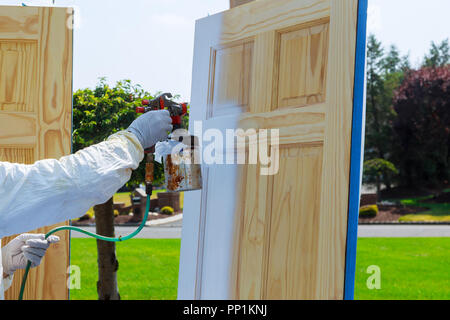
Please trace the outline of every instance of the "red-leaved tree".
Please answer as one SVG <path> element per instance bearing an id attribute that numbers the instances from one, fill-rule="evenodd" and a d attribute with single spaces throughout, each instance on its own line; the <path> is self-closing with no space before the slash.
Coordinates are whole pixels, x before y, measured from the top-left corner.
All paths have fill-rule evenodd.
<path id="1" fill-rule="evenodd" d="M 399 171 L 399 181 L 401 185 L 410 187 L 425 186 L 432 187 L 447 184 L 450 177 L 450 64 L 442 67 L 428 67 L 415 71 L 410 71 L 394 96 L 393 105 L 397 115 L 396 119 L 392 125 L 395 132 L 396 147 L 394 151 L 395 162 Z"/>

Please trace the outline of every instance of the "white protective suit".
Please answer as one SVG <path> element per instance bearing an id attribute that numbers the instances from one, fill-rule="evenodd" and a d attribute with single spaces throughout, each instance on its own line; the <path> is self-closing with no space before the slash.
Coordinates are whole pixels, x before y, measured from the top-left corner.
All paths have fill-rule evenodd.
<path id="1" fill-rule="evenodd" d="M 94 205 L 104 203 L 109 199 L 130 179 L 132 171 L 137 168 L 144 156 L 144 150 L 138 139 L 132 132 L 122 131 L 113 135 L 106 141 L 84 149 L 72 155 L 66 156 L 57 161 L 52 159 L 39 161 L 31 165 L 24 165 L 5 162 L 0 162 L 0 239 L 7 236 L 30 231 L 42 226 L 55 224 L 82 216 Z M 0 299 L 3 299 L 4 292 L 11 285 L 12 277 L 3 278 L 3 271 L 0 253 Z"/>

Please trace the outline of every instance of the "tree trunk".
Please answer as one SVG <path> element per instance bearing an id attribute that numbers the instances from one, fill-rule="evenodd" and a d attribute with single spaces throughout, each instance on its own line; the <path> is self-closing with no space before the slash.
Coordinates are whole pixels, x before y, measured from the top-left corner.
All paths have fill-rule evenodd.
<path id="1" fill-rule="evenodd" d="M 386 170 L 383 175 L 383 182 L 385 185 L 387 190 L 391 190 L 392 186 L 391 178 L 388 171 Z"/>
<path id="2" fill-rule="evenodd" d="M 120 300 L 120 295 L 118 291 L 117 276 L 117 272 L 119 264 L 116 258 L 115 249 L 115 243 L 97 240 L 98 264 L 98 280 L 97 284 L 98 300 Z M 97 234 L 109 237 L 114 237 L 114 223 L 113 200 L 112 198 L 105 203 L 94 207 L 96 226 L 96 232 Z"/>
<path id="3" fill-rule="evenodd" d="M 381 198 L 381 180 L 379 175 L 377 175 L 376 182 L 376 188 L 377 198 L 379 202 Z"/>

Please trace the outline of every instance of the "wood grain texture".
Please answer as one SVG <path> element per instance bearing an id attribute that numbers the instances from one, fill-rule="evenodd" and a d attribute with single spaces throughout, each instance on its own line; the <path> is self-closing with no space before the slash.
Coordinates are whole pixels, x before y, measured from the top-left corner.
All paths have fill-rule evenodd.
<path id="1" fill-rule="evenodd" d="M 312 299 L 319 290 L 317 280 L 320 275 L 317 267 L 319 250 L 318 249 L 320 202 L 321 181 L 316 177 L 321 177 L 322 169 L 322 145 L 307 147 L 296 145 L 281 148 L 280 170 L 273 180 L 273 185 L 269 187 L 273 190 L 270 219 L 270 231 L 267 236 L 268 250 L 266 257 L 267 273 L 265 277 L 266 287 L 263 299 Z"/>
<path id="2" fill-rule="evenodd" d="M 2 41 L 0 44 L 0 110 L 23 112 L 33 112 L 36 106 L 32 102 L 37 100 L 36 93 L 36 83 L 32 77 L 36 73 L 37 61 L 37 42 L 33 41 Z"/>
<path id="3" fill-rule="evenodd" d="M 321 290 L 317 296 L 329 299 L 343 299 L 345 270 L 345 254 L 348 208 L 350 165 L 350 153 L 352 125 L 354 73 L 358 0 L 347 0 L 345 1 L 333 1 L 331 9 L 329 54 L 328 61 L 329 68 L 327 80 L 327 99 L 328 106 L 326 124 L 321 197 L 321 207 L 319 235 L 319 265 L 321 277 L 318 278 L 319 286 Z"/>
<path id="4" fill-rule="evenodd" d="M 316 103 L 324 102 L 325 98 L 325 88 L 329 38 L 328 33 L 328 23 L 324 23 L 307 28 L 281 33 L 279 66 L 278 99 L 278 107 L 290 107 L 310 105 Z"/>
<path id="5" fill-rule="evenodd" d="M 251 2 L 256 0 L 230 0 L 230 8 L 232 8 Z"/>
<path id="6" fill-rule="evenodd" d="M 246 190 L 240 203 L 243 209 L 240 213 L 242 214 L 239 220 L 240 226 L 237 227 L 239 231 L 236 251 L 238 254 L 235 261 L 237 262 L 236 271 L 236 283 L 231 285 L 236 289 L 237 298 L 240 299 L 247 297 L 254 299 L 262 299 L 264 295 L 263 280 L 266 264 L 264 264 L 267 229 L 267 200 L 271 198 L 271 191 L 268 186 L 271 176 L 260 176 L 260 167 L 257 165 L 246 165 L 246 175 L 241 180 Z M 249 185 L 255 186 L 250 190 Z"/>
<path id="7" fill-rule="evenodd" d="M 17 40 L 21 39 L 38 40 L 40 32 L 40 23 L 39 8 L 35 7 L 29 7 L 24 10 L 20 7 L 10 7 L 2 6 L 0 13 L 0 39 L 12 39 Z"/>
<path id="8" fill-rule="evenodd" d="M 0 145 L 17 145 L 15 146 L 24 145 L 35 145 L 37 142 L 38 120 L 36 113 L 10 112 L 1 111 L 0 124 Z"/>
<path id="9" fill-rule="evenodd" d="M 253 42 L 242 42 L 225 47 L 220 47 L 213 49 L 212 56 L 209 93 L 210 99 L 209 106 L 208 117 L 214 117 L 244 112 L 248 111 L 250 85 L 253 57 Z"/>
<path id="10" fill-rule="evenodd" d="M 40 159 L 58 158 L 71 152 L 72 77 L 72 30 L 66 27 L 72 9 L 60 8 L 17 7 L 0 7 L 0 97 L 0 161 L 6 161 L 30 164 Z M 69 264 L 69 253 L 70 241 L 68 232 L 60 232 L 61 241 L 50 248 L 40 266 L 31 270 L 23 299 L 68 299 L 67 272 Z M 5 294 L 6 299 L 17 299 L 23 272 L 17 272 L 12 286 Z M 45 233 L 56 226 L 50 226 L 32 232 Z M 2 245 L 6 244 L 12 237 L 2 239 Z"/>
<path id="11" fill-rule="evenodd" d="M 276 59 L 278 54 L 279 38 L 275 31 L 271 30 L 271 31 L 261 33 L 255 36 L 255 49 L 253 67 L 254 72 L 253 75 L 254 81 L 252 81 L 251 94 L 251 100 L 250 111 L 253 113 L 261 113 L 270 111 L 274 103 L 273 91 L 277 83 L 278 71 L 276 64 Z"/>
<path id="12" fill-rule="evenodd" d="M 73 31 L 66 26 L 71 12 L 64 8 L 49 10 L 41 8 L 42 24 L 40 54 L 40 82 L 47 84 L 41 88 L 39 100 L 40 106 L 39 115 L 42 128 L 39 135 L 40 145 L 45 147 L 40 150 L 40 158 L 46 158 L 59 157 L 61 154 L 55 153 L 52 146 L 56 144 L 61 151 L 65 154 L 69 154 L 71 150 L 71 142 L 72 92 L 72 53 Z M 47 138 L 55 142 L 55 144 L 45 142 Z"/>
<path id="13" fill-rule="evenodd" d="M 34 159 L 34 151 L 32 147 L 28 148 L 6 147 L 1 147 L 0 150 L 0 159 L 1 161 L 5 161 L 13 163 L 18 163 L 31 164 L 35 162 Z"/>
<path id="14" fill-rule="evenodd" d="M 257 130 L 268 129 L 279 129 L 279 144 L 284 145 L 302 143 L 308 143 L 323 142 L 325 135 L 325 116 L 326 104 L 319 104 L 310 107 L 291 109 L 279 109 L 273 112 L 259 113 L 248 113 L 242 116 L 239 124 L 240 128 L 247 130 L 252 128 Z"/>

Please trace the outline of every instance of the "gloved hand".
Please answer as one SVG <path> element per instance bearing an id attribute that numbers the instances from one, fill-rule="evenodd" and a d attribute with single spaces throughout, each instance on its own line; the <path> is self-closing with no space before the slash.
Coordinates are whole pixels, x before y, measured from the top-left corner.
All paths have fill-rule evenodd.
<path id="1" fill-rule="evenodd" d="M 165 110 L 157 110 L 148 112 L 138 117 L 130 126 L 128 130 L 136 136 L 140 142 L 144 150 L 154 146 L 157 142 L 166 140 L 168 136 L 168 132 L 172 131 L 172 120 L 169 111 Z"/>
<path id="2" fill-rule="evenodd" d="M 2 248 L 2 256 L 3 272 L 8 275 L 12 275 L 17 270 L 26 268 L 28 261 L 32 262 L 32 267 L 35 267 L 39 265 L 48 248 L 51 243 L 56 243 L 61 239 L 57 236 L 51 234 L 46 241 L 44 234 L 21 234 L 15 238 Z"/>

